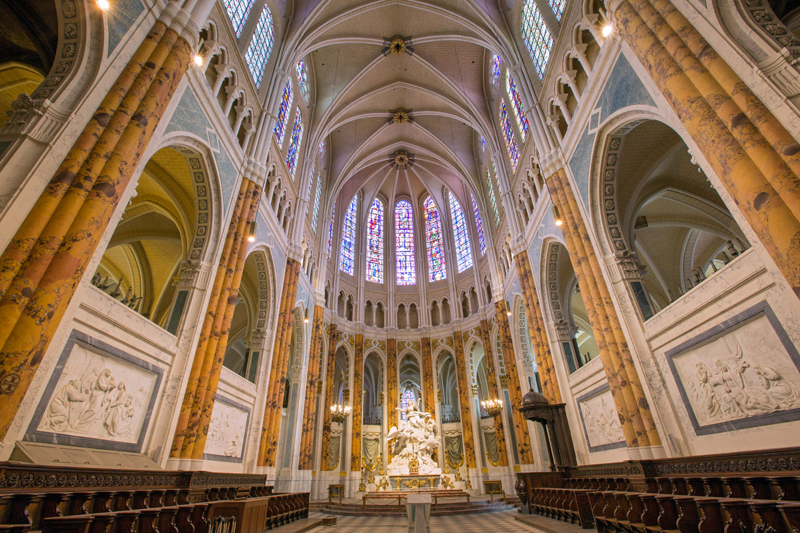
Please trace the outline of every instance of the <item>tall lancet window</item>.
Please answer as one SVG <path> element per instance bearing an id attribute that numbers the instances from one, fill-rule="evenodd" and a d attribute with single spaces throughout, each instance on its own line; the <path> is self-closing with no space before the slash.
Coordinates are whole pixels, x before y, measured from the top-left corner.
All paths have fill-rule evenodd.
<path id="1" fill-rule="evenodd" d="M 223 0 L 223 4 L 230 19 L 235 33 L 238 39 L 241 35 L 241 32 L 247 19 L 254 2 L 253 0 Z"/>
<path id="2" fill-rule="evenodd" d="M 314 201 L 314 205 L 312 215 L 312 232 L 316 233 L 318 222 L 319 209 L 320 205 L 321 191 L 321 173 L 319 173 L 317 179 L 315 197 Z"/>
<path id="3" fill-rule="evenodd" d="M 274 134 L 279 146 L 282 146 L 287 123 L 293 98 L 292 89 L 292 83 L 290 79 L 282 92 L 282 97 L 274 130 Z"/>
<path id="4" fill-rule="evenodd" d="M 495 195 L 491 173 L 491 170 L 487 170 L 487 182 L 490 200 L 492 208 L 495 221 L 495 226 L 499 225 L 500 218 Z"/>
<path id="5" fill-rule="evenodd" d="M 504 139 L 512 165 L 512 171 L 516 172 L 519 160 L 519 155 L 518 146 L 513 131 L 511 122 L 506 107 L 505 101 L 501 99 L 500 108 L 500 121 Z"/>
<path id="6" fill-rule="evenodd" d="M 448 190 L 449 201 L 453 225 L 453 231 L 456 250 L 457 267 L 459 273 L 473 266 L 471 247 L 466 220 L 461 205 L 452 193 Z"/>
<path id="7" fill-rule="evenodd" d="M 370 282 L 379 283 L 383 283 L 384 279 L 384 207 L 381 201 L 376 198 L 373 202 L 370 208 L 367 225 L 367 237 L 366 280 Z"/>
<path id="8" fill-rule="evenodd" d="M 543 78 L 550 56 L 553 45 L 553 37 L 545 23 L 535 0 L 525 0 L 522 15 L 522 25 L 521 32 L 527 49 L 531 57 L 540 79 Z"/>
<path id="9" fill-rule="evenodd" d="M 329 258 L 331 257 L 333 236 L 333 228 L 335 219 L 336 201 L 335 201 L 332 208 L 331 217 L 329 227 L 327 249 L 327 253 Z"/>
<path id="10" fill-rule="evenodd" d="M 484 231 L 482 222 L 476 200 L 472 194 L 470 194 L 473 207 L 479 242 L 481 256 L 484 256 L 486 252 L 486 247 Z"/>
<path id="11" fill-rule="evenodd" d="M 300 147 L 302 139 L 303 131 L 302 115 L 299 105 L 296 110 L 295 118 L 292 128 L 290 142 L 286 158 L 286 165 L 293 179 L 297 165 Z"/>
<path id="12" fill-rule="evenodd" d="M 402 199 L 396 204 L 395 213 L 396 252 L 396 281 L 397 285 L 412 285 L 416 284 L 416 269 L 414 247 L 414 234 L 413 211 L 411 203 Z"/>
<path id="13" fill-rule="evenodd" d="M 424 203 L 424 209 L 426 240 L 428 255 L 429 279 L 431 282 L 446 279 L 446 264 L 442 232 L 442 227 L 440 213 L 433 199 L 429 196 Z"/>
<path id="14" fill-rule="evenodd" d="M 522 140 L 525 141 L 529 130 L 529 123 L 524 114 L 521 97 L 517 89 L 515 81 L 510 71 L 507 71 L 506 84 L 507 92 L 511 101 L 515 116 L 521 135 Z"/>
<path id="15" fill-rule="evenodd" d="M 354 258 L 357 209 L 358 200 L 356 194 L 353 198 L 348 208 L 344 218 L 342 232 L 342 239 L 340 253 L 340 269 L 347 274 L 354 275 Z"/>
<path id="16" fill-rule="evenodd" d="M 274 29 L 271 15 L 267 6 L 265 5 L 248 48 L 245 55 L 246 62 L 258 88 L 262 79 L 265 67 L 273 46 L 274 40 Z"/>

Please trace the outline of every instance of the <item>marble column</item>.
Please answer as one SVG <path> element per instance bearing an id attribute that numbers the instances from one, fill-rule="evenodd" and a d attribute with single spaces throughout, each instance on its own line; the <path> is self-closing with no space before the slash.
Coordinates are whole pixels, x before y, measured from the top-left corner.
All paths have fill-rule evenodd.
<path id="1" fill-rule="evenodd" d="M 362 467 L 362 451 L 361 447 L 363 415 L 363 375 L 364 335 L 359 333 L 355 335 L 355 342 L 353 364 L 352 408 L 352 437 L 351 466 L 350 470 L 353 472 L 360 472 Z"/>
<path id="2" fill-rule="evenodd" d="M 472 395 L 472 386 L 467 371 L 468 363 L 465 355 L 461 331 L 454 331 L 453 338 L 454 339 L 455 363 L 457 375 L 459 402 L 461 416 L 462 436 L 465 457 L 465 461 L 467 468 L 477 468 L 476 457 L 474 446 L 474 436 L 472 413 L 471 409 Z"/>
<path id="3" fill-rule="evenodd" d="M 387 339 L 387 392 L 386 396 L 387 412 L 387 428 L 398 427 L 398 414 L 397 410 L 398 404 L 398 379 L 397 356 L 397 339 Z M 387 455 L 387 463 L 392 461 L 391 447 L 390 445 Z"/>
<path id="4" fill-rule="evenodd" d="M 508 389 L 512 405 L 511 406 L 514 423 L 514 428 L 519 456 L 521 464 L 530 464 L 534 463 L 528 431 L 527 421 L 518 410 L 522 403 L 523 396 L 517 364 L 517 359 L 511 335 L 507 312 L 508 312 L 505 299 L 501 298 L 495 301 L 496 317 L 499 328 L 504 357 L 506 371 L 508 378 Z"/>
<path id="5" fill-rule="evenodd" d="M 502 396 L 497 385 L 497 380 L 495 370 L 495 360 L 492 347 L 489 321 L 484 319 L 480 323 L 481 338 L 484 349 L 486 362 L 486 371 L 490 397 L 502 400 Z M 497 436 L 498 450 L 498 454 L 500 458 L 499 466 L 508 466 L 508 462 L 507 451 L 503 421 L 503 413 L 494 418 L 495 429 Z M 513 409 L 513 406 L 504 405 L 504 409 Z"/>
<path id="6" fill-rule="evenodd" d="M 299 470 L 312 470 L 313 441 L 314 441 L 317 400 L 317 386 L 321 366 L 323 343 L 323 336 L 322 332 L 324 307 L 317 304 L 314 309 L 311 340 L 304 402 L 299 465 Z"/>
<path id="7" fill-rule="evenodd" d="M 277 442 L 279 435 L 283 397 L 285 393 L 287 369 L 290 358 L 291 329 L 299 279 L 300 263 L 292 258 L 288 258 L 285 271 L 280 310 L 277 322 L 267 396 L 261 433 L 260 445 L 257 463 L 258 467 L 271 467 L 275 466 L 277 451 Z"/>
<path id="8" fill-rule="evenodd" d="M 424 399 L 424 411 L 428 412 L 435 416 L 435 406 L 436 400 L 434 396 L 433 368 L 432 363 L 432 350 L 430 338 L 421 338 L 421 348 L 422 366 L 421 371 L 422 387 Z"/>
<path id="9" fill-rule="evenodd" d="M 112 90 L 116 94 L 106 99 L 43 193 L 0 259 L 0 270 L 5 277 L 3 296 L 0 302 L 0 377 L 4 382 L 4 394 L 0 395 L 0 439 L 5 436 L 35 373 L 117 206 L 130 181 L 163 114 L 190 63 L 193 47 L 171 30 L 164 31 L 157 23 L 142 51 L 136 53 Z M 115 120 L 112 138 L 118 141 L 99 149 L 93 138 L 110 130 L 109 125 L 118 112 L 131 118 Z M 144 57 L 159 54 L 153 67 L 137 66 Z M 112 111 L 123 91 L 131 106 L 125 105 L 125 97 L 116 109 Z M 163 31 L 163 35 L 150 55 L 148 49 Z"/>
<path id="10" fill-rule="evenodd" d="M 336 372 L 336 364 L 335 359 L 336 345 L 338 341 L 338 329 L 336 324 L 331 324 L 329 332 L 329 341 L 325 387 L 325 404 L 323 408 L 322 443 L 320 458 L 320 471 L 328 471 L 328 459 L 330 452 L 330 447 L 331 425 L 332 424 L 330 407 L 334 401 L 333 397 L 334 393 L 333 389 Z"/>

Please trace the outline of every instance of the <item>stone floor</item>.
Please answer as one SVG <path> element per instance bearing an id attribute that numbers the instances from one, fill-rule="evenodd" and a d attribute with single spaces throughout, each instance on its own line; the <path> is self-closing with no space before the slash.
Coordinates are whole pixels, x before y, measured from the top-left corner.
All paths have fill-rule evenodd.
<path id="1" fill-rule="evenodd" d="M 511 533 L 542 533 L 542 530 L 523 524 L 514 518 L 519 513 L 515 510 L 483 514 L 431 517 L 431 533 L 492 533 L 496 532 Z M 407 533 L 407 519 L 403 517 L 345 516 L 337 516 L 337 524 L 333 527 L 319 527 L 310 531 L 317 533 L 344 531 L 348 533 Z M 310 517 L 326 516 L 321 513 L 311 513 Z"/>

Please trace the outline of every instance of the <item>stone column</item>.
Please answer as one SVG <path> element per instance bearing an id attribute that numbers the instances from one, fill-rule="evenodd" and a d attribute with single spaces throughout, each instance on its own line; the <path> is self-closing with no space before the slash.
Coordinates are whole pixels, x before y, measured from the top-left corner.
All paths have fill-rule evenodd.
<path id="1" fill-rule="evenodd" d="M 497 385 L 497 379 L 495 373 L 495 360 L 492 347 L 490 331 L 490 325 L 488 320 L 482 319 L 480 325 L 481 337 L 484 349 L 486 361 L 486 371 L 490 397 L 502 400 L 502 396 Z M 508 466 L 508 460 L 503 421 L 503 413 L 494 418 L 495 430 L 497 434 L 498 450 L 498 454 L 500 458 L 499 466 Z M 504 409 L 512 409 L 515 407 L 504 405 Z"/>
<path id="2" fill-rule="evenodd" d="M 800 296 L 800 195 L 800 146 L 769 110 L 669 1 L 617 0 L 609 6 L 614 15 L 617 29 L 647 70 L 729 193 L 796 294 Z"/>
<path id="3" fill-rule="evenodd" d="M 435 406 L 436 400 L 434 396 L 433 370 L 432 361 L 432 354 L 431 339 L 426 337 L 421 339 L 421 349 L 422 365 L 421 372 L 422 386 L 424 398 L 424 411 L 435 414 Z"/>
<path id="4" fill-rule="evenodd" d="M 290 355 L 291 330 L 294 307 L 299 279 L 300 263 L 291 257 L 287 259 L 280 309 L 277 321 L 266 403 L 263 420 L 257 466 L 262 467 L 275 467 L 282 409 L 282 401 L 287 381 L 286 376 Z"/>
<path id="5" fill-rule="evenodd" d="M 353 364 L 352 416 L 352 437 L 351 466 L 350 470 L 353 472 L 360 472 L 362 467 L 362 457 L 361 443 L 362 435 L 363 393 L 363 371 L 364 335 L 359 333 L 355 335 L 355 342 Z"/>
<path id="6" fill-rule="evenodd" d="M 539 372 L 542 383 L 543 393 L 550 402 L 560 405 L 562 401 L 549 340 L 543 318 L 541 305 L 536 290 L 527 250 L 522 250 L 515 257 L 515 263 L 519 279 L 528 321 L 528 327 Z"/>
<path id="7" fill-rule="evenodd" d="M 517 446 L 521 464 L 534 464 L 528 431 L 527 421 L 518 410 L 522 403 L 522 392 L 517 365 L 517 360 L 511 336 L 507 312 L 508 312 L 505 299 L 501 297 L 495 299 L 496 318 L 498 323 L 503 350 L 506 372 L 508 379 L 508 390 L 512 404 L 511 408 L 513 416 Z"/>
<path id="8" fill-rule="evenodd" d="M 0 346 L 0 378 L 6 383 L 5 394 L 0 395 L 0 439 L 5 436 L 44 354 L 122 196 L 126 189 L 165 110 L 190 63 L 193 47 L 178 35 L 179 30 L 168 29 L 162 20 L 154 26 L 106 96 L 0 258 Z M 179 7 L 171 2 L 165 10 L 173 14 Z"/>
<path id="9" fill-rule="evenodd" d="M 323 339 L 322 333 L 324 306 L 316 305 L 314 309 L 311 341 L 303 413 L 303 421 L 301 437 L 299 466 L 300 470 L 312 470 L 313 439 L 315 427 L 317 400 L 317 384 L 319 376 L 322 357 Z"/>
<path id="10" fill-rule="evenodd" d="M 397 339 L 388 339 L 387 342 L 387 392 L 386 396 L 387 414 L 387 428 L 398 427 L 398 413 L 396 410 L 398 406 L 398 380 L 397 357 Z M 390 448 L 387 457 L 387 462 L 390 462 L 392 458 Z"/>
<path id="11" fill-rule="evenodd" d="M 471 382 L 467 373 L 468 364 L 465 356 L 461 331 L 454 331 L 453 336 L 454 341 L 455 361 L 457 372 L 459 403 L 461 415 L 462 435 L 466 466 L 473 469 L 477 467 L 474 445 L 474 434 L 471 408 L 472 390 Z"/>
<path id="12" fill-rule="evenodd" d="M 331 414 L 330 407 L 333 402 L 333 389 L 335 377 L 335 358 L 336 346 L 338 339 L 337 324 L 330 324 L 329 341 L 325 387 L 325 394 L 324 398 L 326 403 L 323 406 L 322 444 L 320 456 L 320 471 L 328 471 L 328 457 L 330 453 L 331 419 Z"/>

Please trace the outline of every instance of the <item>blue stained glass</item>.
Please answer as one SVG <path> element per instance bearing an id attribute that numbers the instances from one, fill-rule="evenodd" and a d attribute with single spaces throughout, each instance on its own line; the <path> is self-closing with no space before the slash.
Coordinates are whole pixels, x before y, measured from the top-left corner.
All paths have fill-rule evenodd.
<path id="1" fill-rule="evenodd" d="M 491 61 L 491 68 L 492 74 L 491 81 L 493 85 L 497 85 L 499 79 L 501 74 L 501 59 L 499 55 L 493 55 Z"/>
<path id="2" fill-rule="evenodd" d="M 330 258 L 332 249 L 333 232 L 333 228 L 335 219 L 336 202 L 334 202 L 331 214 L 331 218 L 329 226 L 327 249 L 328 258 Z"/>
<path id="3" fill-rule="evenodd" d="M 296 65 L 296 72 L 298 85 L 300 89 L 301 95 L 305 98 L 308 93 L 308 89 L 307 78 L 308 80 L 307 71 L 304 61 L 301 58 Z"/>
<path id="4" fill-rule="evenodd" d="M 524 114 L 521 98 L 518 91 L 513 77 L 508 70 L 506 80 L 506 86 L 509 97 L 511 101 L 517 123 L 520 129 L 521 137 L 524 142 L 526 138 L 529 128 L 529 123 Z"/>
<path id="5" fill-rule="evenodd" d="M 480 216 L 478 206 L 476 201 L 473 195 L 471 193 L 471 199 L 473 207 L 479 242 L 481 256 L 484 256 L 486 251 L 486 247 L 484 231 L 481 217 Z"/>
<path id="6" fill-rule="evenodd" d="M 355 243 L 357 207 L 358 201 L 357 196 L 354 196 L 348 208 L 344 218 L 342 232 L 342 240 L 340 252 L 340 269 L 347 274 L 354 275 L 354 261 Z"/>
<path id="7" fill-rule="evenodd" d="M 284 88 L 276 122 L 274 129 L 274 133 L 279 146 L 282 146 L 283 141 L 290 109 L 293 99 L 291 79 Z"/>
<path id="8" fill-rule="evenodd" d="M 513 132 L 512 125 L 507 112 L 505 101 L 501 99 L 500 108 L 500 120 L 504 138 L 512 165 L 512 171 L 516 172 L 519 160 L 519 155 L 518 146 Z"/>
<path id="9" fill-rule="evenodd" d="M 446 279 L 446 264 L 443 241 L 441 220 L 440 213 L 433 199 L 429 196 L 424 203 L 424 209 L 426 237 L 426 241 L 428 253 L 429 279 L 432 282 Z"/>
<path id="10" fill-rule="evenodd" d="M 490 170 L 487 170 L 487 181 L 490 200 L 491 205 L 493 212 L 495 221 L 495 225 L 498 226 L 500 219 L 494 190 L 493 183 Z"/>
<path id="11" fill-rule="evenodd" d="M 452 193 L 448 190 L 449 201 L 451 213 L 454 238 L 456 249 L 456 255 L 458 271 L 459 273 L 473 266 L 471 247 L 466 220 L 461 205 Z"/>
<path id="12" fill-rule="evenodd" d="M 259 87 L 264 71 L 268 59 L 274 42 L 274 29 L 271 15 L 267 6 L 265 5 L 256 27 L 256 29 L 245 55 L 245 60 L 254 79 L 257 88 Z"/>
<path id="13" fill-rule="evenodd" d="M 543 78 L 550 56 L 553 45 L 553 39 L 551 34 L 542 17 L 535 0 L 525 0 L 522 17 L 522 35 L 527 49 L 532 59 L 540 79 Z"/>
<path id="14" fill-rule="evenodd" d="M 401 408 L 404 409 L 408 406 L 408 404 L 415 400 L 414 394 L 410 389 L 406 389 L 403 393 L 401 399 Z M 405 412 L 401 411 L 401 419 L 406 421 L 406 416 Z"/>
<path id="15" fill-rule="evenodd" d="M 253 4 L 253 0 L 223 0 L 223 4 L 230 19 L 236 35 L 239 39 L 242 30 L 247 19 Z"/>
<path id="16" fill-rule="evenodd" d="M 318 222 L 319 209 L 321 196 L 321 172 L 317 178 L 317 183 L 315 195 L 314 206 L 312 216 L 312 232 L 316 233 Z"/>
<path id="17" fill-rule="evenodd" d="M 291 138 L 286 158 L 286 165 L 293 179 L 297 165 L 299 152 L 299 151 L 303 133 L 303 127 L 301 111 L 298 105 L 296 112 L 291 134 Z"/>
<path id="18" fill-rule="evenodd" d="M 367 247 L 366 280 L 375 283 L 383 283 L 384 279 L 384 252 L 383 248 L 384 240 L 384 207 L 382 203 L 379 199 L 375 199 L 370 207 L 367 230 Z"/>
<path id="19" fill-rule="evenodd" d="M 416 268 L 414 248 L 414 231 L 413 212 L 412 205 L 407 201 L 403 200 L 396 203 L 395 214 L 396 256 L 396 281 L 397 285 L 412 285 L 416 284 Z"/>

